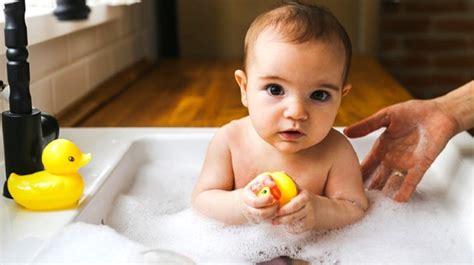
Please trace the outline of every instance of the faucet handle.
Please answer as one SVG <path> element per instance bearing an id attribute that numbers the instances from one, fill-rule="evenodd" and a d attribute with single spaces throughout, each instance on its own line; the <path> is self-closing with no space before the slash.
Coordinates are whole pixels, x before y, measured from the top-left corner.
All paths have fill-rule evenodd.
<path id="1" fill-rule="evenodd" d="M 43 112 L 41 112 L 41 118 L 42 140 L 42 145 L 43 147 L 47 145 L 50 142 L 58 138 L 60 129 L 59 128 L 59 124 L 55 117 L 47 113 Z"/>

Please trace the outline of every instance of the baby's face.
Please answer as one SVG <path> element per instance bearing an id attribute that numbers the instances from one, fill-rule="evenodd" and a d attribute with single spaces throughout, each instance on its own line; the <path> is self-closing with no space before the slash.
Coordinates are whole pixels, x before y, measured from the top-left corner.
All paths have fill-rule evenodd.
<path id="1" fill-rule="evenodd" d="M 248 107 L 250 117 L 253 125 L 259 135 L 267 142 L 279 150 L 286 153 L 294 153 L 312 146 L 318 143 L 324 139 L 332 127 L 343 95 L 350 89 L 350 85 L 343 86 L 343 76 L 345 57 L 337 43 L 333 45 L 322 42 L 312 41 L 299 44 L 291 43 L 282 40 L 279 35 L 273 31 L 264 31 L 259 37 L 254 46 L 252 53 L 249 57 L 246 74 L 241 72 L 247 82 L 238 82 L 241 88 L 243 104 Z"/>

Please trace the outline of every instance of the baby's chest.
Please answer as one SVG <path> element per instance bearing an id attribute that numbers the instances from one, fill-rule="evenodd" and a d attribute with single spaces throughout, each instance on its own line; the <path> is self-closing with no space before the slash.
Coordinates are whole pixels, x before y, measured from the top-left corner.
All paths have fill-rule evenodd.
<path id="1" fill-rule="evenodd" d="M 254 153 L 246 153 L 245 155 L 233 156 L 232 161 L 235 183 L 235 188 L 240 188 L 244 187 L 259 174 L 266 172 L 284 171 L 294 180 L 300 189 L 305 189 L 315 194 L 322 195 L 329 171 L 330 165 L 324 159 L 312 158 L 305 159 L 304 161 L 285 161 L 281 159 L 262 154 Z"/>

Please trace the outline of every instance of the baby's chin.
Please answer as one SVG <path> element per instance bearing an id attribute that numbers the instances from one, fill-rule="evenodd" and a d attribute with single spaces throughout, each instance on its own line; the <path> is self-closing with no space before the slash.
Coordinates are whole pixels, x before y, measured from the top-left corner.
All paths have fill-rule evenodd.
<path id="1" fill-rule="evenodd" d="M 280 152 L 286 154 L 294 154 L 306 149 L 312 146 L 314 146 L 314 144 L 307 144 L 299 142 L 279 142 L 275 143 L 270 143 L 272 146 Z"/>

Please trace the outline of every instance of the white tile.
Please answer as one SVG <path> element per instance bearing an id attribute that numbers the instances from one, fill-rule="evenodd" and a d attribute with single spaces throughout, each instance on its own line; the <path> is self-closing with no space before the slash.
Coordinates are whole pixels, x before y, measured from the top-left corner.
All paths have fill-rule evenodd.
<path id="1" fill-rule="evenodd" d="M 8 79 L 7 75 L 6 64 L 7 61 L 6 60 L 5 54 L 1 55 L 0 56 L 0 81 L 1 79 L 4 83 L 8 83 Z"/>
<path id="2" fill-rule="evenodd" d="M 58 70 L 66 65 L 68 61 L 67 46 L 67 40 L 64 36 L 64 38 L 60 38 L 51 40 L 46 42 L 34 45 L 28 48 L 29 52 L 30 72 L 32 82 L 39 80 L 43 78 L 47 75 L 53 72 Z"/>
<path id="3" fill-rule="evenodd" d="M 97 49 L 101 49 L 102 48 L 113 44 L 121 35 L 121 28 L 120 21 L 118 20 L 113 20 L 113 21 L 103 24 L 97 27 L 97 35 L 98 45 Z"/>
<path id="4" fill-rule="evenodd" d="M 113 49 L 104 49 L 101 51 L 91 56 L 90 60 L 87 61 L 88 67 L 88 72 L 90 84 L 89 87 L 90 89 L 94 89 L 104 81 L 111 77 L 114 72 L 113 59 Z"/>
<path id="5" fill-rule="evenodd" d="M 144 29 L 147 17 L 146 16 L 145 9 L 145 5 L 142 3 L 138 3 L 140 4 L 135 4 L 131 6 L 131 10 L 133 14 L 132 16 L 133 22 L 133 27 L 135 32 L 140 31 Z"/>
<path id="6" fill-rule="evenodd" d="M 134 27 L 135 26 L 134 23 L 133 14 L 134 16 L 133 10 L 131 6 L 125 6 L 127 7 L 123 7 L 123 14 L 120 18 L 121 28 L 121 36 L 124 37 L 130 35 L 135 30 Z"/>
<path id="7" fill-rule="evenodd" d="M 54 111 L 53 101 L 52 90 L 51 78 L 45 78 L 30 85 L 30 90 L 32 101 L 33 106 L 37 108 L 43 112 L 46 112 L 50 114 L 57 114 Z"/>
<path id="8" fill-rule="evenodd" d="M 69 62 L 74 62 L 79 59 L 83 58 L 85 56 L 94 52 L 97 47 L 97 27 L 84 30 L 67 36 L 67 40 L 69 55 Z"/>
<path id="9" fill-rule="evenodd" d="M 145 38 L 144 34 L 140 33 L 141 34 L 135 34 L 131 41 L 132 41 L 132 54 L 133 58 L 132 59 L 132 63 L 134 63 L 138 61 L 143 58 L 145 54 L 145 50 L 147 47 Z"/>
<path id="10" fill-rule="evenodd" d="M 133 43 L 132 39 L 134 38 L 130 37 L 128 38 L 123 40 L 114 47 L 114 54 L 113 58 L 114 66 L 114 71 L 115 73 L 119 72 L 132 63 L 133 63 L 134 54 L 133 49 L 134 51 Z"/>
<path id="11" fill-rule="evenodd" d="M 54 113 L 58 113 L 62 111 L 72 103 L 78 100 L 85 95 L 88 90 L 88 86 L 86 68 L 86 64 L 84 60 L 80 62 L 70 66 L 60 71 L 53 76 L 53 97 Z"/>

